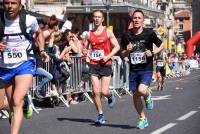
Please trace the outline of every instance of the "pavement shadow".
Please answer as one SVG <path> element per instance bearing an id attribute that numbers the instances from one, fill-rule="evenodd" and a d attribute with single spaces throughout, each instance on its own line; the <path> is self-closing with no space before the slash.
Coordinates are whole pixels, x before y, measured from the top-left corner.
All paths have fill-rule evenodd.
<path id="1" fill-rule="evenodd" d="M 58 121 L 66 121 L 64 120 L 76 122 L 91 123 L 89 125 L 97 127 L 111 127 L 115 128 L 128 129 L 136 129 L 136 126 L 125 125 L 119 124 L 109 124 L 97 125 L 94 120 L 90 119 L 76 118 L 57 118 Z"/>
<path id="2" fill-rule="evenodd" d="M 95 121 L 91 119 L 75 118 L 57 118 L 58 121 L 65 121 L 66 120 L 75 122 L 79 122 L 92 123 Z"/>

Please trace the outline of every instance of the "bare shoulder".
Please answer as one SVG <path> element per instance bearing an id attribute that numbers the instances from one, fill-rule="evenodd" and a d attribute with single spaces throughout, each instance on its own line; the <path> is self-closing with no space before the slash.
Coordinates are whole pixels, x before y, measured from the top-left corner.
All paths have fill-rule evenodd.
<path id="1" fill-rule="evenodd" d="M 50 31 L 49 33 L 48 29 L 44 29 L 46 30 L 41 30 L 41 31 L 46 39 L 48 37 L 50 36 Z"/>
<path id="2" fill-rule="evenodd" d="M 105 30 L 107 31 L 107 35 L 109 38 L 114 36 L 113 31 L 109 29 Z"/>

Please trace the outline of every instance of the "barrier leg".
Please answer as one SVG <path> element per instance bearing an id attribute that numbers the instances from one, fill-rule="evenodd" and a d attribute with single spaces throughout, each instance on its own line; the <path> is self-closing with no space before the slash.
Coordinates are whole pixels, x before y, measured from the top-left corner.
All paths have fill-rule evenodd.
<path id="1" fill-rule="evenodd" d="M 115 94 L 120 98 L 122 97 L 117 93 L 118 92 L 114 89 L 111 90 L 115 93 L 113 94 Z"/>
<path id="2" fill-rule="evenodd" d="M 31 95 L 28 95 L 28 100 L 31 106 L 36 113 L 39 114 L 38 108 L 37 110 L 33 103 Z"/>
<path id="3" fill-rule="evenodd" d="M 92 99 L 87 92 L 84 92 L 84 94 L 91 103 L 94 103 Z"/>
<path id="4" fill-rule="evenodd" d="M 56 96 L 65 104 L 66 107 L 70 107 L 69 104 L 65 99 L 63 95 L 58 95 L 60 96 Z"/>
<path id="5" fill-rule="evenodd" d="M 7 110 L 1 110 L 1 113 L 8 118 L 9 118 L 9 114 L 8 114 Z"/>
<path id="6" fill-rule="evenodd" d="M 91 103 L 94 103 L 93 100 L 89 95 L 87 91 L 91 91 L 88 89 L 90 89 L 89 84 L 89 82 L 85 82 L 84 87 L 84 89 L 81 88 L 81 92 L 83 92 L 83 93 L 86 97 Z"/>
<path id="7" fill-rule="evenodd" d="M 129 90 L 129 89 L 125 87 L 124 89 L 131 97 L 132 95 Z"/>

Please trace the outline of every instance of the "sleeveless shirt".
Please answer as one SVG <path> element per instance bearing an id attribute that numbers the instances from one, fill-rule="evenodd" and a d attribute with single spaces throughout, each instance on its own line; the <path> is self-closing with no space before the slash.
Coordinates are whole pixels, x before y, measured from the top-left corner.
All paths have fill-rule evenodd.
<path id="1" fill-rule="evenodd" d="M 101 34 L 97 35 L 93 32 L 90 32 L 90 37 L 89 39 L 91 47 L 90 57 L 91 61 L 90 59 L 90 64 L 98 64 L 100 63 L 100 59 L 102 56 L 106 56 L 111 52 L 110 41 L 107 35 L 107 30 L 105 27 Z M 110 59 L 104 64 L 109 65 L 111 65 L 112 64 L 112 60 Z"/>

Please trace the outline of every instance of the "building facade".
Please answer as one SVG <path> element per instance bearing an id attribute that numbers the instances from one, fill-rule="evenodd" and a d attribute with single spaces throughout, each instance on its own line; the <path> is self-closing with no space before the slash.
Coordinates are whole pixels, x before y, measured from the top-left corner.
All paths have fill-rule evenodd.
<path id="1" fill-rule="evenodd" d="M 192 24 L 193 30 L 193 34 L 197 32 L 198 31 L 200 31 L 200 0 L 193 0 L 192 3 L 192 10 L 193 16 L 192 14 L 193 18 L 193 26 Z"/>
<path id="2" fill-rule="evenodd" d="M 191 38 L 192 32 L 192 9 L 191 5 L 192 7 L 192 2 L 187 0 L 173 0 L 174 23 L 174 33 L 178 36 L 180 41 L 183 42 L 187 42 L 188 39 Z"/>
<path id="3" fill-rule="evenodd" d="M 128 24 L 130 20 L 129 14 L 135 9 L 140 9 L 144 11 L 146 20 L 145 19 L 146 26 L 151 27 L 156 27 L 156 24 L 158 20 L 163 20 L 164 18 L 164 11 L 158 9 L 157 2 L 157 0 L 68 0 L 66 3 L 66 10 L 64 14 L 64 20 L 67 18 L 71 20 L 73 20 L 73 24 L 78 27 L 81 31 L 90 30 L 92 27 L 92 21 L 91 14 L 93 10 L 99 9 L 104 11 L 105 13 L 105 20 L 104 25 L 111 25 L 116 36 L 120 38 L 120 34 L 126 30 L 127 30 Z M 50 0 L 57 3 L 60 2 L 64 2 L 61 0 Z M 37 2 L 33 5 L 36 7 L 41 1 L 39 2 L 35 1 Z"/>
<path id="4" fill-rule="evenodd" d="M 173 26 L 174 36 L 175 40 L 174 47 L 176 50 L 176 52 L 180 53 L 185 52 L 186 42 L 191 38 L 192 34 L 192 18 L 193 20 L 192 13 L 192 1 L 190 0 L 172 0 L 173 8 L 172 12 L 174 17 L 173 20 Z"/>
<path id="5" fill-rule="evenodd" d="M 193 34 L 194 34 L 198 31 L 200 31 L 200 0 L 193 0 L 192 3 L 192 10 L 193 16 L 192 14 L 193 18 L 193 25 L 192 23 Z M 200 53 L 200 44 L 199 42 L 196 48 L 196 52 Z"/>

